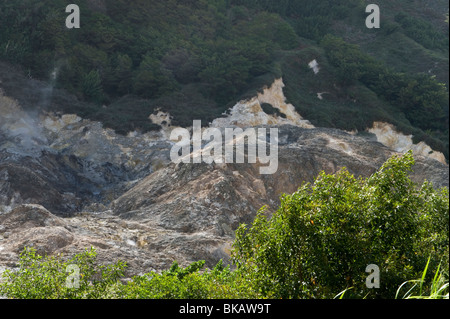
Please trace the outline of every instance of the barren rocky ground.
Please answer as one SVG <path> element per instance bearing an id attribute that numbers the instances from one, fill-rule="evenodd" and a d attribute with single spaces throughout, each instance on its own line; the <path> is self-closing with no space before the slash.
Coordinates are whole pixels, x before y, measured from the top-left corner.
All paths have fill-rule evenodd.
<path id="1" fill-rule="evenodd" d="M 269 127 L 278 127 L 278 171 L 272 175 L 260 175 L 259 164 L 175 164 L 170 161 L 169 152 L 173 144 L 167 137 L 171 127 L 167 123 L 160 132 L 141 133 L 131 132 L 126 136 L 119 135 L 95 122 L 83 119 L 73 114 L 26 113 L 15 100 L 2 95 L 0 102 L 0 268 L 16 268 L 19 254 L 26 246 L 33 246 L 42 254 L 70 256 L 92 246 L 96 248 L 101 262 L 112 263 L 119 259 L 128 262 L 127 276 L 168 268 L 175 259 L 182 265 L 198 260 L 206 260 L 207 267 L 212 267 L 221 259 L 228 262 L 235 229 L 242 223 L 250 223 L 260 208 L 266 206 L 269 215 L 275 210 L 282 194 L 294 192 L 303 182 L 312 182 L 320 172 L 333 173 L 344 167 L 357 176 L 368 176 L 376 171 L 396 150 L 377 141 L 377 135 L 314 127 L 298 116 L 279 118 L 263 113 L 259 103 L 268 98 L 264 95 L 234 108 L 228 119 L 221 119 L 213 123 L 217 127 L 231 125 Z M 427 179 L 437 187 L 448 186 L 448 165 L 424 154 L 416 154 L 416 164 L 410 177 L 419 184 Z M 281 112 L 290 110 L 282 95 L 272 93 L 272 105 L 278 105 Z M 239 120 L 239 110 L 253 109 L 253 119 L 248 112 Z M 158 116 L 153 115 L 153 121 L 158 122 Z"/>

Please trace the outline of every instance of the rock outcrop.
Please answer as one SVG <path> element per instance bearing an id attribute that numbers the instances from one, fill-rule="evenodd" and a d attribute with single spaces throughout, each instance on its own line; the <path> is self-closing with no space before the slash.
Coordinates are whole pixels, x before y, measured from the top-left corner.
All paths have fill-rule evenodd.
<path id="1" fill-rule="evenodd" d="M 145 134 L 134 133 L 127 136 L 118 135 L 112 130 L 103 128 L 101 123 L 84 120 L 74 114 L 58 115 L 45 113 L 33 114 L 24 111 L 17 102 L 0 94 L 0 206 L 13 207 L 17 204 L 33 203 L 42 205 L 56 214 L 65 216 L 78 212 L 91 203 L 107 203 L 129 188 L 137 180 L 169 163 L 169 148 L 171 143 L 163 138 L 160 132 L 152 132 Z"/>
<path id="2" fill-rule="evenodd" d="M 442 163 L 446 164 L 446 159 L 443 153 L 432 150 L 430 146 L 423 142 L 422 141 L 416 144 L 414 144 L 412 139 L 412 135 L 406 135 L 402 133 L 397 131 L 394 126 L 388 123 L 380 122 L 374 122 L 373 127 L 368 129 L 368 131 L 376 135 L 378 141 L 392 149 L 398 152 L 404 153 L 409 150 L 412 150 L 414 155 L 419 155 L 432 158 L 437 160 Z"/>
<path id="3" fill-rule="evenodd" d="M 283 91 L 284 84 L 281 78 L 275 80 L 271 86 L 263 89 L 262 93 L 258 93 L 256 97 L 248 100 L 239 102 L 229 110 L 230 115 L 213 120 L 210 124 L 211 127 L 226 127 L 233 126 L 248 127 L 260 125 L 283 125 L 288 124 L 300 127 L 309 128 L 314 127 L 308 120 L 304 119 L 296 111 L 294 106 L 286 101 Z M 277 110 L 280 115 L 276 114 L 268 114 L 263 111 L 261 104 L 267 104 Z"/>

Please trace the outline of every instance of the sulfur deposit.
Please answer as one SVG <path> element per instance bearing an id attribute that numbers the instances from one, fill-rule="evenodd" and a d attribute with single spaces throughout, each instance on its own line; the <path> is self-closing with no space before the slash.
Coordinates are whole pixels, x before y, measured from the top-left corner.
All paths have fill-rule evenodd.
<path id="1" fill-rule="evenodd" d="M 373 127 L 368 129 L 368 131 L 376 135 L 378 141 L 383 144 L 397 152 L 404 153 L 408 151 L 408 150 L 412 150 L 414 155 L 418 155 L 427 157 L 432 158 L 446 165 L 446 160 L 444 154 L 440 152 L 434 151 L 427 144 L 423 142 L 419 142 L 418 144 L 414 144 L 412 139 L 412 135 L 406 135 L 402 133 L 397 131 L 394 126 L 388 123 L 380 122 L 374 122 Z"/>
<path id="2" fill-rule="evenodd" d="M 264 88 L 262 93 L 260 93 L 255 97 L 249 100 L 238 102 L 235 106 L 230 109 L 230 114 L 226 117 L 213 120 L 210 126 L 213 127 L 222 127 L 233 126 L 248 127 L 262 125 L 283 125 L 287 124 L 305 128 L 312 128 L 314 127 L 309 121 L 302 118 L 301 115 L 296 112 L 295 107 L 291 104 L 287 103 L 283 91 L 284 84 L 281 78 L 275 80 L 273 84 L 269 87 Z M 269 104 L 280 112 L 284 117 L 265 113 L 261 106 L 264 103 Z"/>

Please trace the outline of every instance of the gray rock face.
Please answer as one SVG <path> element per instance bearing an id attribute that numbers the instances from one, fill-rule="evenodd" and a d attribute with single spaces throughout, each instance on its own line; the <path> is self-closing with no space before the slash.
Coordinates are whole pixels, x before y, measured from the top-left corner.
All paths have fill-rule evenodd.
<path id="1" fill-rule="evenodd" d="M 0 216 L 0 224 L 2 225 L 1 232 L 9 231 L 17 229 L 26 230 L 30 228 L 41 227 L 49 227 L 64 226 L 64 220 L 54 215 L 40 205 L 32 204 L 25 204 L 15 208 L 11 211 Z"/>
<path id="2" fill-rule="evenodd" d="M 27 246 L 33 246 L 42 254 L 57 254 L 72 255 L 92 246 L 96 248 L 101 262 L 112 263 L 119 259 L 129 262 L 127 276 L 168 268 L 175 259 L 183 265 L 196 260 L 206 260 L 207 266 L 212 267 L 221 259 L 228 261 L 235 229 L 242 223 L 251 223 L 258 210 L 266 204 L 269 215 L 276 210 L 281 194 L 294 192 L 303 182 L 312 182 L 320 172 L 333 173 L 345 166 L 355 176 L 370 176 L 395 152 L 372 139 L 333 129 L 317 128 L 303 128 L 287 125 L 279 126 L 279 152 L 277 173 L 270 175 L 260 175 L 259 164 L 172 164 L 168 156 L 171 144 L 161 136 L 136 134 L 125 137 L 103 129 L 98 124 L 72 117 L 60 118 L 44 116 L 36 121 L 42 139 L 33 139 L 33 144 L 23 143 L 30 135 L 10 134 L 13 129 L 23 133 L 19 122 L 10 121 L 0 126 L 0 266 L 12 267 L 16 265 L 20 251 Z M 436 187 L 448 186 L 448 166 L 433 159 L 418 156 L 411 178 L 419 184 L 425 179 L 432 181 Z"/>
<path id="3" fill-rule="evenodd" d="M 16 101 L 4 96 L 0 93 L 0 206 L 13 207 L 18 204 L 36 203 L 44 206 L 55 214 L 62 216 L 69 216 L 84 209 L 87 204 L 98 203 L 107 204 L 132 186 L 135 181 L 149 174 L 169 161 L 169 144 L 156 133 L 128 137 L 117 135 L 112 130 L 103 129 L 101 123 L 84 120 L 74 115 L 31 114 L 22 110 Z"/>
<path id="4" fill-rule="evenodd" d="M 124 220 L 133 220 L 152 227 L 170 230 L 179 235 L 185 236 L 211 239 L 208 249 L 200 245 L 190 246 L 190 243 L 180 241 L 181 248 L 179 254 L 189 260 L 195 260 L 190 256 L 199 256 L 202 260 L 210 256 L 211 266 L 221 257 L 226 259 L 234 232 L 240 223 L 251 223 L 258 209 L 265 205 L 269 214 L 278 208 L 280 194 L 295 192 L 303 181 L 312 182 L 320 172 L 333 173 L 345 166 L 355 176 L 370 176 L 394 153 L 379 143 L 336 130 L 319 128 L 313 129 L 304 129 L 291 126 L 281 126 L 279 130 L 280 143 L 279 148 L 279 169 L 274 175 L 260 175 L 256 164 L 173 164 L 150 175 L 142 180 L 134 187 L 112 202 L 111 207 L 112 213 Z M 434 160 L 421 157 L 416 159 L 415 170 L 410 177 L 417 182 L 421 182 L 426 178 L 434 183 L 437 187 L 448 186 L 448 167 Z M 214 248 L 214 254 L 209 253 Z"/>

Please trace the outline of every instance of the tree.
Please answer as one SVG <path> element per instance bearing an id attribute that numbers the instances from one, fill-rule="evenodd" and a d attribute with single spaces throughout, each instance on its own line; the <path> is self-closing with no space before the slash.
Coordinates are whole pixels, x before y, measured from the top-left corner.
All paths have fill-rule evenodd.
<path id="1" fill-rule="evenodd" d="M 444 111 L 448 108 L 448 93 L 445 84 L 439 83 L 436 79 L 425 74 L 420 74 L 409 80 L 407 84 L 400 89 L 399 94 L 399 106 L 405 113 L 407 117 L 413 125 L 425 129 L 446 129 L 446 117 L 448 120 L 448 112 Z"/>
<path id="2" fill-rule="evenodd" d="M 117 54 L 115 66 L 112 73 L 110 77 L 109 76 L 110 82 L 117 91 L 117 94 L 122 95 L 130 93 L 132 88 L 132 61 L 130 57 L 126 54 Z"/>
<path id="3" fill-rule="evenodd" d="M 149 54 L 147 54 L 143 59 L 137 71 L 136 71 L 133 83 L 133 89 L 136 94 L 146 98 L 154 98 L 162 95 L 175 89 L 176 85 L 172 75 L 168 69 L 164 69 L 160 61 Z"/>
<path id="4" fill-rule="evenodd" d="M 232 256 L 239 270 L 252 275 L 260 292 L 267 297 L 276 298 L 330 298 L 346 288 L 352 287 L 353 296 L 363 297 L 367 295 L 374 297 L 393 298 L 398 287 L 406 280 L 419 277 L 429 257 L 434 268 L 443 259 L 448 274 L 448 220 L 449 212 L 448 189 L 434 190 L 427 181 L 419 188 L 409 179 L 408 173 L 415 162 L 410 151 L 403 156 L 393 156 L 374 174 L 368 178 L 356 178 L 344 169 L 333 175 L 320 174 L 313 184 L 303 184 L 293 195 L 283 195 L 278 209 L 269 220 L 262 208 L 251 226 L 241 225 L 237 231 Z M 370 264 L 376 264 L 380 267 L 381 289 L 368 289 L 365 285 L 365 267 Z"/>
<path id="5" fill-rule="evenodd" d="M 86 74 L 83 78 L 82 85 L 82 89 L 83 93 L 86 98 L 99 104 L 103 101 L 104 97 L 103 92 L 100 75 L 98 71 L 97 70 L 93 70 Z"/>
<path id="6" fill-rule="evenodd" d="M 334 66 L 336 70 L 335 74 L 342 84 L 345 85 L 351 84 L 359 79 L 363 74 L 363 64 L 362 55 L 357 45 L 347 43 L 341 38 L 330 35 L 326 35 L 321 42 L 321 46 L 326 50 L 326 55 L 330 63 Z"/>

